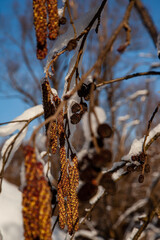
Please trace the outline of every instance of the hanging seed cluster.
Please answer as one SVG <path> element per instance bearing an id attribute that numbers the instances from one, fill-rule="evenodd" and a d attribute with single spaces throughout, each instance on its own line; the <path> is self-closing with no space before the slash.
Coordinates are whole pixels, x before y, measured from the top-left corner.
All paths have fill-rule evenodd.
<path id="1" fill-rule="evenodd" d="M 46 126 L 46 132 L 48 136 L 50 142 L 50 146 L 53 154 L 57 153 L 56 152 L 58 147 L 58 142 L 60 147 L 60 178 L 58 183 L 57 192 L 58 203 L 59 213 L 59 224 L 62 229 L 67 225 L 69 234 L 72 235 L 73 232 L 78 230 L 79 221 L 78 220 L 78 204 L 77 189 L 79 181 L 78 162 L 76 155 L 71 155 L 71 162 L 66 156 L 65 140 L 64 117 L 63 110 L 61 110 L 57 117 L 57 119 L 50 124 Z M 53 115 L 58 108 L 61 102 L 60 98 L 52 93 L 48 80 L 44 78 L 44 82 L 42 84 L 42 89 L 43 101 L 44 113 L 45 119 Z"/>
<path id="2" fill-rule="evenodd" d="M 51 234 L 52 236 L 51 227 L 51 195 L 50 188 L 44 177 L 43 172 L 43 165 L 39 162 L 37 162 L 35 152 L 33 148 L 28 145 L 25 149 L 25 169 L 26 185 L 23 191 L 23 199 L 22 203 L 23 207 L 23 216 L 24 230 L 24 234 L 25 240 L 32 240 L 36 239 L 51 240 Z"/>
<path id="3" fill-rule="evenodd" d="M 56 38 L 58 34 L 59 24 L 58 10 L 57 5 L 57 0 L 33 0 L 33 6 L 34 24 L 36 33 L 37 43 L 37 58 L 41 60 L 45 58 L 47 54 L 47 28 L 48 26 L 49 35 L 48 35 L 51 40 L 55 39 Z M 48 15 L 48 23 L 47 20 L 47 13 Z"/>
<path id="4" fill-rule="evenodd" d="M 132 162 L 133 163 L 127 166 L 127 170 L 128 172 L 132 172 L 136 171 L 140 173 L 139 178 L 138 176 L 138 181 L 139 183 L 143 183 L 144 181 L 144 176 L 145 172 L 146 174 L 150 172 L 150 165 L 151 164 L 147 163 L 147 155 L 142 152 L 138 155 L 134 156 L 131 157 Z"/>

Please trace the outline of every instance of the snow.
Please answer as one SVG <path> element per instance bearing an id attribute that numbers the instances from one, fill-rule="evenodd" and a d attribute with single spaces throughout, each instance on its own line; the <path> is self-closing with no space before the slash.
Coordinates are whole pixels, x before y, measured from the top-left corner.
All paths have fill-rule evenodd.
<path id="1" fill-rule="evenodd" d="M 15 137 L 18 135 L 16 134 L 15 134 L 12 136 L 7 140 L 6 141 L 3 146 L 1 151 L 0 168 L 2 167 L 3 159 L 4 156 L 6 160 L 7 156 L 8 158 L 8 159 L 5 165 L 5 169 L 7 168 L 13 157 L 15 153 L 21 144 L 26 135 L 27 131 L 27 128 L 25 128 L 17 138 Z M 13 148 L 12 146 L 12 142 L 14 142 L 13 144 Z M 14 140 L 15 138 L 16 138 L 16 140 Z M 9 158 L 8 156 L 9 153 Z M 11 149 L 12 147 L 12 151 Z"/>
<path id="2" fill-rule="evenodd" d="M 134 139 L 130 149 L 129 153 L 123 157 L 121 158 L 126 161 L 131 160 L 131 157 L 134 156 L 138 155 L 142 152 L 142 148 L 144 140 L 144 137 L 142 138 L 138 140 L 139 139 Z M 157 126 L 150 131 L 146 141 L 146 145 L 157 133 L 160 133 L 160 124 L 157 125 Z"/>
<path id="3" fill-rule="evenodd" d="M 120 177 L 124 172 L 124 170 L 122 169 L 120 169 L 118 170 L 112 174 L 112 179 L 115 181 L 120 178 Z"/>
<path id="4" fill-rule="evenodd" d="M 144 89 L 143 90 L 139 90 L 134 93 L 128 97 L 128 99 L 133 101 L 134 99 L 138 97 L 143 95 L 147 95 L 148 94 L 148 90 Z"/>
<path id="5" fill-rule="evenodd" d="M 14 121 L 23 120 L 27 120 L 25 121 L 29 120 L 29 119 L 34 117 L 42 112 L 43 112 L 43 107 L 42 105 L 39 105 L 35 106 L 31 108 L 30 108 L 23 112 L 24 113 L 12 120 Z M 19 130 L 23 128 L 26 123 L 27 122 L 19 122 L 15 123 L 10 123 L 6 125 L 1 126 L 0 129 L 0 136 L 2 136 L 3 137 L 11 134 L 17 130 Z"/>
<path id="6" fill-rule="evenodd" d="M 118 121 L 121 122 L 123 122 L 129 119 L 130 117 L 130 115 L 129 114 L 122 116 L 118 117 Z"/>
<path id="7" fill-rule="evenodd" d="M 89 113 L 87 112 L 83 115 L 82 120 L 82 124 L 83 130 L 86 140 L 89 140 L 90 142 L 91 138 L 89 123 L 88 119 L 89 117 Z M 96 114 L 100 124 L 105 122 L 106 118 L 106 115 L 104 110 L 100 107 L 97 107 L 96 105 L 95 110 Z M 93 132 L 95 135 L 96 137 L 97 135 L 97 130 L 98 124 L 95 116 L 92 112 L 91 114 L 91 125 Z"/>
<path id="8" fill-rule="evenodd" d="M 128 217 L 131 213 L 136 212 L 137 209 L 141 208 L 147 203 L 147 199 L 142 199 L 138 201 L 129 208 L 121 215 L 120 216 L 117 221 L 114 225 L 114 228 L 116 228 Z"/>
<path id="9" fill-rule="evenodd" d="M 134 228 L 131 233 L 128 233 L 125 239 L 128 240 L 133 240 L 133 238 L 136 234 L 138 232 L 138 228 Z"/>
<path id="10" fill-rule="evenodd" d="M 14 239 L 19 240 L 23 239 L 23 232 L 22 217 L 21 208 L 22 210 L 21 204 L 22 200 L 22 196 L 20 192 L 17 187 L 10 183 L 5 180 L 3 180 L 3 187 L 2 192 L 0 195 L 0 229 L 4 240 L 12 240 Z"/>
<path id="11" fill-rule="evenodd" d="M 98 190 L 95 196 L 92 197 L 89 201 L 90 204 L 93 204 L 98 201 L 98 200 L 103 194 L 105 190 L 104 189 L 102 186 L 98 186 Z"/>
<path id="12" fill-rule="evenodd" d="M 25 122 L 22 122 L 10 123 L 6 125 L 0 127 L 0 136 L 4 136 L 3 137 L 11 134 L 17 130 L 21 131 L 25 125 L 27 120 L 28 120 L 35 117 L 37 115 L 41 113 L 43 113 L 43 106 L 41 105 L 37 105 L 24 111 L 21 115 L 14 119 L 13 121 L 21 120 L 25 120 Z M 17 150 L 21 144 L 26 135 L 27 131 L 28 128 L 26 127 L 20 134 L 18 137 L 18 133 L 17 133 L 13 135 L 8 139 L 5 142 L 3 146 L 1 151 L 0 168 L 2 167 L 3 157 L 7 158 L 9 153 L 9 157 L 7 162 L 5 166 L 5 168 L 8 166 L 14 154 Z M 41 138 L 41 143 L 42 141 L 42 136 Z M 13 148 L 12 146 L 13 143 Z M 5 151 L 7 150 L 7 152 Z M 17 140 L 14 140 L 15 139 Z M 6 152 L 6 155 L 5 153 Z"/>
<path id="13" fill-rule="evenodd" d="M 96 240 L 103 240 L 103 238 L 97 236 L 97 231 L 95 230 L 90 231 L 86 230 L 79 230 L 79 231 L 75 233 L 75 237 L 76 237 L 80 236 L 85 238 L 85 237 L 89 239 Z"/>

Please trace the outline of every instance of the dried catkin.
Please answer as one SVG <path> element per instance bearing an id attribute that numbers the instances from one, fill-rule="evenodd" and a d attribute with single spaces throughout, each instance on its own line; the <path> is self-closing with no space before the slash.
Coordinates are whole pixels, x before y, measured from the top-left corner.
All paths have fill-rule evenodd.
<path id="1" fill-rule="evenodd" d="M 46 119 L 51 116 L 54 115 L 55 111 L 55 107 L 53 103 L 51 101 L 51 90 L 50 86 L 49 81 L 45 78 L 42 84 L 42 92 L 43 104 L 44 114 L 44 118 Z M 49 123 L 47 123 L 46 126 L 46 134 L 49 126 Z"/>
<path id="2" fill-rule="evenodd" d="M 49 35 L 49 39 L 53 40 L 57 38 L 58 34 L 59 26 L 59 18 L 58 13 L 57 0 L 47 0 L 47 7 L 49 19 L 48 25 Z"/>

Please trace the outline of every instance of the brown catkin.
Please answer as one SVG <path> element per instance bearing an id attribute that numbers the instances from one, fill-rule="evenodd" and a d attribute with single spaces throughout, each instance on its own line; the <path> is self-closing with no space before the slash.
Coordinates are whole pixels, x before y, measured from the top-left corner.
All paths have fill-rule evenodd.
<path id="1" fill-rule="evenodd" d="M 46 42 L 47 38 L 47 15 L 46 0 L 33 0 L 33 6 L 34 24 L 36 33 L 37 43 L 37 57 L 38 59 L 42 59 L 46 57 L 47 53 L 47 46 Z"/>
<path id="2" fill-rule="evenodd" d="M 43 102 L 44 114 L 44 118 L 46 119 L 51 116 L 54 115 L 55 111 L 55 107 L 53 103 L 51 101 L 51 88 L 48 80 L 45 78 L 42 84 L 42 94 Z M 49 126 L 49 123 L 47 123 L 46 126 L 46 134 Z"/>
<path id="3" fill-rule="evenodd" d="M 55 121 L 51 123 L 50 130 L 50 143 L 53 155 L 54 153 L 55 155 L 58 145 L 57 130 L 57 124 Z"/>
<path id="4" fill-rule="evenodd" d="M 59 18 L 58 13 L 57 0 L 47 0 L 47 7 L 49 19 L 48 25 L 49 33 L 49 39 L 54 40 L 52 39 L 56 39 L 58 35 L 59 25 Z"/>

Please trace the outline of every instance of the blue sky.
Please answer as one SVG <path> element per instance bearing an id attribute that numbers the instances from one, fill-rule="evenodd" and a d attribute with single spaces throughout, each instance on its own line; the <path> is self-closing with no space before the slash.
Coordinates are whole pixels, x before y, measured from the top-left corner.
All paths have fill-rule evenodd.
<path id="1" fill-rule="evenodd" d="M 9 121 L 16 117 L 16 116 L 21 114 L 24 110 L 28 108 L 28 105 L 26 104 L 16 97 L 17 98 L 9 98 L 3 97 L 0 93 L 0 111 L 1 109 L 0 121 L 1 123 L 7 121 Z M 13 0 L 2 0 L 0 4 L 0 13 L 6 16 L 8 16 L 8 22 L 9 20 L 12 24 L 12 29 L 8 29 L 6 30 L 10 32 L 14 31 L 14 34 L 18 36 L 18 31 L 19 31 L 16 24 L 16 20 L 14 15 L 12 5 L 16 2 Z M 160 1 L 158 0 L 150 1 L 152 0 L 143 0 L 143 1 L 150 12 L 156 25 L 158 30 L 160 31 L 160 13 L 159 15 L 160 9 Z M 26 2 L 25 0 L 21 1 L 22 0 L 17 0 L 19 6 L 17 10 L 19 11 L 23 11 L 25 6 Z M 0 26 L 0 35 L 2 35 L 1 28 Z M 12 45 L 7 47 L 11 47 L 10 51 L 12 51 Z M 1 73 L 2 73 L 3 73 L 3 68 L 2 66 Z M 0 76 L 0 77 L 2 81 L 2 74 Z M 110 0 L 108 0 L 109 3 Z M 1 24 L 3 24 L 2 21 Z"/>

